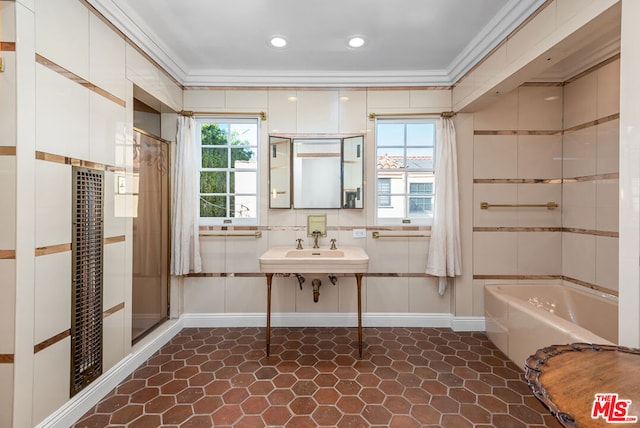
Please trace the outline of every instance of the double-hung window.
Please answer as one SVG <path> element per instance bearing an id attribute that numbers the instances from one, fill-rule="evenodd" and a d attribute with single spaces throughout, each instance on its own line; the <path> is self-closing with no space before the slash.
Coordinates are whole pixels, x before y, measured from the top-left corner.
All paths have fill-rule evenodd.
<path id="1" fill-rule="evenodd" d="M 197 136 L 200 148 L 200 160 L 199 164 L 200 176 L 199 191 L 200 195 L 200 225 L 237 224 L 258 224 L 258 172 L 259 122 L 257 118 L 208 118 L 197 119 Z"/>
<path id="2" fill-rule="evenodd" d="M 376 220 L 378 224 L 401 224 L 405 223 L 430 225 L 433 215 L 435 148 L 435 132 L 436 118 L 410 118 L 376 119 Z"/>

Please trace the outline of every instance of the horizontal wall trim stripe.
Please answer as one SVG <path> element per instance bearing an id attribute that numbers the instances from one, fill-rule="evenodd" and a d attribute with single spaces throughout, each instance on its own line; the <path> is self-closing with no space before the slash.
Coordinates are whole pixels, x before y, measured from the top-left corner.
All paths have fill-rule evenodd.
<path id="1" fill-rule="evenodd" d="M 16 43 L 14 42 L 7 42 L 3 41 L 1 42 L 0 43 L 0 51 L 5 51 L 7 52 L 16 50 Z"/>
<path id="2" fill-rule="evenodd" d="M 526 82 L 519 86 L 522 87 L 559 87 L 564 86 L 564 82 Z"/>
<path id="3" fill-rule="evenodd" d="M 538 178 L 530 178 L 526 179 L 520 178 L 508 178 L 494 179 L 478 178 L 473 180 L 474 184 L 562 184 L 578 182 L 612 180 L 619 179 L 619 173 L 609 173 L 575 177 L 569 178 L 550 178 L 546 179 Z"/>
<path id="4" fill-rule="evenodd" d="M 14 354 L 0 354 L 0 364 L 10 364 L 14 363 Z"/>
<path id="5" fill-rule="evenodd" d="M 562 178 L 529 178 L 527 179 L 523 178 L 489 179 L 485 179 L 479 178 L 473 180 L 474 184 L 562 184 Z"/>
<path id="6" fill-rule="evenodd" d="M 574 278 L 565 276 L 561 276 L 563 280 L 580 286 L 604 293 L 613 295 L 618 297 L 619 295 L 618 291 L 584 281 Z"/>
<path id="7" fill-rule="evenodd" d="M 104 311 L 103 312 L 103 318 L 105 318 L 125 308 L 125 303 L 123 302 L 120 303 Z"/>
<path id="8" fill-rule="evenodd" d="M 198 273 L 191 273 L 184 276 L 191 278 L 209 277 L 210 278 L 252 278 L 265 277 L 266 273 L 256 272 L 202 272 Z M 362 275 L 365 277 L 408 278 L 436 278 L 436 276 L 424 273 L 399 273 L 367 272 Z M 354 277 L 354 274 L 342 273 L 338 274 L 332 274 L 332 276 L 350 278 Z M 301 276 L 313 276 L 326 275 L 322 273 L 308 273 Z M 294 274 L 275 274 L 276 277 L 289 277 Z M 327 272 L 328 275 L 331 272 Z"/>
<path id="9" fill-rule="evenodd" d="M 224 90 L 243 91 L 294 91 L 331 91 L 335 90 L 348 91 L 390 91 L 435 90 L 449 90 L 453 87 L 449 85 L 431 85 L 429 86 L 378 86 L 346 87 L 338 86 L 333 87 L 327 86 L 318 87 L 316 86 L 293 86 L 289 87 L 285 86 L 190 86 L 184 87 L 185 91 L 193 90 L 196 91 Z"/>
<path id="10" fill-rule="evenodd" d="M 560 227 L 510 227 L 496 226 L 494 227 L 473 227 L 473 232 L 562 232 L 564 228 Z"/>
<path id="11" fill-rule="evenodd" d="M 585 129 L 605 123 L 615 120 L 619 120 L 619 113 L 611 115 L 581 124 L 575 126 L 570 128 L 565 129 L 563 133 L 565 135 L 569 134 Z"/>
<path id="12" fill-rule="evenodd" d="M 558 232 L 571 233 L 618 238 L 619 236 L 619 232 L 598 230 L 585 229 L 561 227 L 520 227 L 498 226 L 484 226 L 482 227 L 473 227 L 473 232 Z"/>
<path id="13" fill-rule="evenodd" d="M 481 275 L 473 275 L 473 280 L 561 280 L 563 275 Z"/>
<path id="14" fill-rule="evenodd" d="M 41 256 L 70 251 L 71 251 L 71 243 L 67 243 L 65 244 L 61 244 L 49 246 L 39 247 L 35 248 L 35 256 Z"/>
<path id="15" fill-rule="evenodd" d="M 200 226 L 199 231 L 306 231 L 306 226 L 277 226 L 271 225 L 269 226 Z M 368 231 L 431 231 L 431 226 L 362 226 L 327 226 L 327 230 L 332 231 L 350 231 L 354 229 L 364 229 Z"/>
<path id="16" fill-rule="evenodd" d="M 474 130 L 474 135 L 482 136 L 485 135 L 505 136 L 512 135 L 534 135 L 543 136 L 566 135 L 611 121 L 619 119 L 619 113 L 618 113 L 607 116 L 571 127 L 564 130 Z"/>
<path id="17" fill-rule="evenodd" d="M 577 279 L 562 275 L 473 275 L 473 280 L 499 280 L 503 281 L 508 280 L 561 280 L 573 283 L 574 284 L 597 291 L 613 295 L 618 297 L 618 291 Z"/>
<path id="18" fill-rule="evenodd" d="M 561 130 L 474 130 L 474 135 L 482 136 L 483 135 L 496 135 L 500 136 L 511 135 L 523 135 L 546 136 L 558 136 L 562 135 L 563 131 Z"/>
<path id="19" fill-rule="evenodd" d="M 114 95 L 77 75 L 43 56 L 36 53 L 36 62 L 67 78 L 72 81 L 115 103 L 122 107 L 126 107 L 126 102 L 122 99 Z"/>
<path id="20" fill-rule="evenodd" d="M 0 146 L 0 156 L 15 156 L 16 154 L 16 147 L 14 146 Z"/>
<path id="21" fill-rule="evenodd" d="M 70 329 L 62 332 L 44 341 L 39 343 L 34 346 L 34 353 L 37 353 L 61 341 L 70 335 Z"/>
<path id="22" fill-rule="evenodd" d="M 615 238 L 619 238 L 619 232 L 612 231 L 592 230 L 588 229 L 570 228 L 563 228 L 563 232 L 568 233 L 572 233 L 590 235 L 609 237 Z"/>
<path id="23" fill-rule="evenodd" d="M 16 257 L 16 251 L 14 250 L 0 250 L 0 260 L 5 259 L 15 259 Z"/>
<path id="24" fill-rule="evenodd" d="M 61 244 L 48 246 L 38 247 L 35 250 L 35 256 L 41 256 L 58 253 L 69 251 L 71 251 L 72 243 Z M 109 237 L 104 238 L 103 242 L 105 246 L 106 245 L 120 242 L 124 242 L 127 238 L 123 235 L 119 236 Z"/>
<path id="25" fill-rule="evenodd" d="M 82 167 L 100 170 L 118 173 L 125 173 L 126 171 L 123 167 L 119 167 L 73 158 L 45 152 L 37 151 L 35 153 L 35 158 L 39 160 L 75 166 L 80 166 Z"/>
<path id="26" fill-rule="evenodd" d="M 582 176 L 570 178 L 564 178 L 562 183 L 586 182 L 591 181 L 614 180 L 619 179 L 619 173 L 615 172 L 617 173 L 596 174 L 597 175 Z"/>
<path id="27" fill-rule="evenodd" d="M 104 238 L 104 244 L 107 245 L 115 243 L 124 242 L 126 241 L 126 237 L 125 235 L 122 235 L 118 236 L 108 237 Z"/>

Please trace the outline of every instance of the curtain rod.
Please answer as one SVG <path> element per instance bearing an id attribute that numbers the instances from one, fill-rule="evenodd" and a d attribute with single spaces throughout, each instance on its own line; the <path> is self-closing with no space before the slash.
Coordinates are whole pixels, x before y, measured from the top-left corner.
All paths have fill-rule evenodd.
<path id="1" fill-rule="evenodd" d="M 368 118 L 373 121 L 376 117 L 396 117 L 417 116 L 439 115 L 443 118 L 452 118 L 457 114 L 453 111 L 448 111 L 446 112 L 439 112 L 417 113 L 395 113 L 383 114 L 369 113 Z"/>
<path id="2" fill-rule="evenodd" d="M 228 116 L 232 115 L 259 116 L 262 120 L 266 120 L 266 112 L 201 112 L 187 111 L 181 110 L 178 114 L 183 116 L 190 117 L 196 116 L 219 115 L 224 115 Z"/>

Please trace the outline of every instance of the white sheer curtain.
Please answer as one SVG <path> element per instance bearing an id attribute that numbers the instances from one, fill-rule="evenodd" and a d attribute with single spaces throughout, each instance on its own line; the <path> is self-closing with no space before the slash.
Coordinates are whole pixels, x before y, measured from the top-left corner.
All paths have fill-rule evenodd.
<path id="1" fill-rule="evenodd" d="M 459 219 L 459 204 L 457 170 L 456 136 L 454 124 L 452 118 L 441 118 L 438 122 L 436 132 L 436 147 L 435 190 L 434 213 L 427 263 L 426 273 L 439 277 L 439 294 L 443 295 L 446 289 L 448 278 L 461 274 L 461 253 Z"/>
<path id="2" fill-rule="evenodd" d="M 199 243 L 199 227 L 198 223 L 199 203 L 199 182 L 197 162 L 197 145 L 195 135 L 196 129 L 194 117 L 179 116 L 178 123 L 175 176 L 172 200 L 172 225 L 171 274 L 176 275 L 185 275 L 191 272 L 197 273 L 202 271 Z"/>

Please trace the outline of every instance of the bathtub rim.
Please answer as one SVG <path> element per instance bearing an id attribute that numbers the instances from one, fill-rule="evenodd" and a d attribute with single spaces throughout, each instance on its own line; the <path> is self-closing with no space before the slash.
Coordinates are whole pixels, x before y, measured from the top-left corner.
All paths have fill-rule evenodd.
<path id="1" fill-rule="evenodd" d="M 596 334 L 588 329 L 543 309 L 534 306 L 524 300 L 512 295 L 507 295 L 496 291 L 500 287 L 536 286 L 553 287 L 567 287 L 567 285 L 559 283 L 510 283 L 504 283 L 484 284 L 485 292 L 507 305 L 507 312 L 509 304 L 529 315 L 535 318 L 547 326 L 559 330 L 563 333 L 574 337 L 573 342 L 580 342 L 607 345 L 617 345 L 617 343 Z M 597 291 L 594 293 L 582 289 L 568 286 L 578 292 L 594 295 L 612 303 L 618 304 L 618 297 Z M 491 318 L 492 322 L 502 326 L 499 317 L 489 312 L 485 300 L 485 318 Z M 546 314 L 546 316 L 540 316 L 540 314 Z M 557 322 L 552 322 L 552 320 L 557 320 Z"/>

